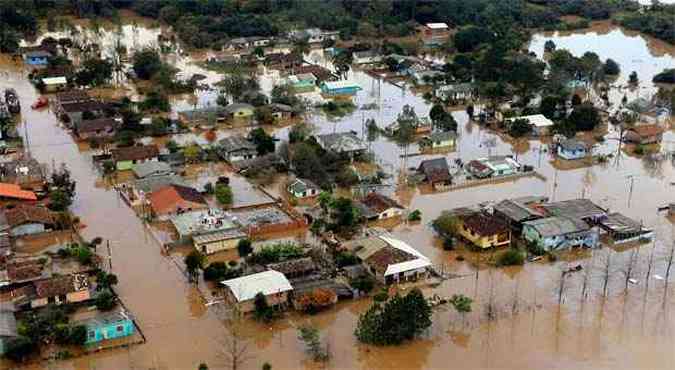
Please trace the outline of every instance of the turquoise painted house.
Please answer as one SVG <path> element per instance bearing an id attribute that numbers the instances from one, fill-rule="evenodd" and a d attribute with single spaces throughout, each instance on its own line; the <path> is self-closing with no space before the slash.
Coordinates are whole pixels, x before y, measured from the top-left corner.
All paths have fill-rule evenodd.
<path id="1" fill-rule="evenodd" d="M 354 82 L 341 80 L 339 81 L 326 81 L 321 84 L 321 88 L 322 94 L 330 96 L 355 95 L 362 88 Z"/>
<path id="2" fill-rule="evenodd" d="M 85 344 L 94 344 L 106 340 L 115 339 L 130 336 L 135 333 L 135 327 L 132 316 L 126 311 L 121 310 L 100 315 L 94 318 L 83 321 L 82 324 L 86 326 L 87 330 L 87 339 Z"/>

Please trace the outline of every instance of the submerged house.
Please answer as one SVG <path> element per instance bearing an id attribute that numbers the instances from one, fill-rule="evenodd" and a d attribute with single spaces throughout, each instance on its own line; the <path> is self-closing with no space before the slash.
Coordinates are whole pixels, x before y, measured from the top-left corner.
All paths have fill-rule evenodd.
<path id="1" fill-rule="evenodd" d="M 534 243 L 545 250 L 550 251 L 560 250 L 572 247 L 585 247 L 594 248 L 598 245 L 599 237 L 597 229 L 591 227 L 585 222 L 580 219 L 572 218 L 561 216 L 555 216 L 524 222 L 523 225 L 522 236 L 527 242 Z"/>
<path id="2" fill-rule="evenodd" d="M 390 218 L 399 217 L 402 215 L 405 208 L 392 199 L 381 194 L 373 192 L 366 195 L 367 196 L 355 205 L 360 209 L 362 216 L 369 220 L 381 220 Z"/>
<path id="3" fill-rule="evenodd" d="M 159 151 L 156 145 L 144 145 L 142 146 L 138 146 L 124 147 L 111 150 L 112 159 L 116 166 L 116 170 L 131 170 L 135 164 L 151 161 L 158 161 Z"/>
<path id="4" fill-rule="evenodd" d="M 625 142 L 635 144 L 645 145 L 658 143 L 662 141 L 663 134 L 665 130 L 660 126 L 656 124 L 649 125 L 640 125 L 632 127 L 626 130 L 623 136 Z"/>
<path id="5" fill-rule="evenodd" d="M 47 181 L 46 170 L 46 166 L 42 164 L 32 157 L 25 156 L 14 160 L 0 163 L 0 182 L 12 184 L 19 186 L 22 190 L 30 190 L 39 193 L 46 191 Z"/>
<path id="6" fill-rule="evenodd" d="M 651 241 L 654 237 L 654 233 L 652 229 L 647 228 L 641 223 L 627 217 L 619 213 L 609 213 L 607 217 L 599 222 L 598 226 L 605 231 L 614 244 L 620 244 L 635 241 Z"/>
<path id="7" fill-rule="evenodd" d="M 302 179 L 298 178 L 292 182 L 288 185 L 287 190 L 292 196 L 299 199 L 313 197 L 318 195 L 321 191 L 320 187 L 315 184 L 311 181 L 306 179 Z"/>
<path id="8" fill-rule="evenodd" d="M 486 249 L 494 247 L 509 246 L 511 241 L 511 231 L 507 223 L 500 219 L 491 215 L 480 212 L 470 214 L 462 215 L 458 216 L 459 221 L 458 232 L 462 237 L 470 242 L 475 246 L 482 249 Z"/>
<path id="9" fill-rule="evenodd" d="M 34 235 L 52 231 L 56 225 L 56 220 L 52 211 L 44 207 L 25 204 L 18 204 L 12 208 L 0 211 L 0 232 L 6 232 L 13 237 L 17 237 L 30 235 Z"/>
<path id="10" fill-rule="evenodd" d="M 99 343 L 105 340 L 117 339 L 134 335 L 135 331 L 135 325 L 131 314 L 123 310 L 101 313 L 92 318 L 76 322 L 79 325 L 85 325 L 87 332 L 85 344 L 89 345 Z"/>
<path id="11" fill-rule="evenodd" d="M 590 154 L 590 149 L 588 145 L 584 142 L 580 140 L 572 139 L 568 139 L 562 141 L 558 143 L 556 152 L 558 157 L 567 160 L 573 160 L 586 158 Z"/>
<path id="12" fill-rule="evenodd" d="M 207 209 L 208 205 L 203 196 L 195 189 L 190 187 L 172 184 L 159 189 L 151 193 L 148 197 L 148 202 L 152 210 L 153 214 L 161 220 L 166 219 L 170 216 L 201 209 Z"/>
<path id="13" fill-rule="evenodd" d="M 605 218 L 607 214 L 606 210 L 593 203 L 593 202 L 587 199 L 573 199 L 571 200 L 561 201 L 550 203 L 541 204 L 540 207 L 544 211 L 547 216 L 560 216 L 578 220 L 582 220 L 591 225 L 596 225 L 601 220 Z"/>
<path id="14" fill-rule="evenodd" d="M 493 206 L 493 215 L 505 221 L 516 235 L 519 235 L 522 228 L 523 222 L 539 219 L 544 217 L 544 212 L 536 206 L 548 201 L 548 197 L 532 196 L 526 196 L 517 198 L 504 200 L 498 203 Z"/>
<path id="15" fill-rule="evenodd" d="M 441 188 L 452 184 L 452 178 L 446 158 L 443 157 L 429 160 L 425 160 L 421 162 L 417 170 L 421 174 L 423 175 L 423 180 L 431 185 L 435 190 L 437 187 Z"/>
<path id="16" fill-rule="evenodd" d="M 325 81 L 321 84 L 320 88 L 323 95 L 332 96 L 349 96 L 354 95 L 362 89 L 359 85 L 351 81 L 341 80 L 339 81 Z"/>
<path id="17" fill-rule="evenodd" d="M 73 275 L 57 276 L 44 280 L 40 280 L 33 283 L 35 290 L 34 295 L 31 296 L 30 307 L 33 308 L 43 307 L 49 304 L 61 304 L 82 302 L 91 299 L 89 279 L 86 274 L 71 274 Z"/>
<path id="18" fill-rule="evenodd" d="M 253 142 L 242 136 L 238 135 L 239 136 L 232 136 L 224 138 L 219 141 L 218 150 L 217 150 L 220 157 L 224 160 L 231 163 L 238 161 L 256 158 L 258 156 L 257 147 Z"/>
<path id="19" fill-rule="evenodd" d="M 80 140 L 90 140 L 95 139 L 100 140 L 109 139 L 114 137 L 118 124 L 113 118 L 98 118 L 91 120 L 83 120 L 74 124 L 73 127 L 73 132 Z"/>
<path id="20" fill-rule="evenodd" d="M 466 164 L 465 169 L 472 176 L 479 179 L 491 177 L 507 176 L 517 174 L 520 170 L 521 164 L 516 161 L 512 158 L 507 156 L 494 156 L 487 158 L 483 158 L 471 161 Z"/>
<path id="21" fill-rule="evenodd" d="M 176 230 L 181 241 L 186 242 L 192 242 L 195 249 L 202 253 L 207 255 L 222 251 L 235 249 L 239 241 L 246 238 L 247 234 L 241 230 L 241 226 L 236 219 L 228 213 L 219 209 L 209 208 L 200 210 L 184 213 L 171 217 L 171 222 Z"/>
<path id="22" fill-rule="evenodd" d="M 227 116 L 232 119 L 244 119 L 251 118 L 254 114 L 255 109 L 252 105 L 245 103 L 234 103 L 227 105 L 224 109 Z"/>
<path id="23" fill-rule="evenodd" d="M 295 93 L 305 93 L 314 91 L 316 88 L 317 78 L 311 73 L 304 73 L 302 74 L 292 75 L 287 78 L 287 82 Z"/>
<path id="24" fill-rule="evenodd" d="M 444 44 L 448 39 L 450 35 L 448 26 L 446 23 L 442 23 L 428 23 L 424 26 L 422 38 L 425 46 L 438 46 Z"/>
<path id="25" fill-rule="evenodd" d="M 421 149 L 427 149 L 432 150 L 437 149 L 454 148 L 456 147 L 457 133 L 453 131 L 442 131 L 438 132 L 434 132 L 428 136 L 424 137 L 420 140 L 419 145 Z"/>
<path id="26" fill-rule="evenodd" d="M 273 306 L 285 306 L 288 302 L 288 294 L 293 291 L 293 287 L 283 273 L 272 270 L 260 272 L 220 282 L 225 288 L 225 301 L 232 305 L 236 305 L 239 311 L 245 313 L 253 311 L 256 308 L 254 303 L 256 295 L 260 293 L 265 296 L 268 305 Z"/>
<path id="27" fill-rule="evenodd" d="M 352 158 L 363 154 L 367 151 L 367 146 L 354 132 L 350 131 L 349 132 L 333 133 L 313 136 L 317 142 L 324 150 L 332 152 L 336 154 L 348 156 Z"/>
<path id="28" fill-rule="evenodd" d="M 409 281 L 415 281 L 427 278 L 432 265 L 429 259 L 414 248 L 402 241 L 385 235 L 381 235 L 358 240 L 352 241 L 347 244 L 347 248 L 355 254 L 365 269 L 381 283 L 386 284 L 401 283 Z"/>
<path id="29" fill-rule="evenodd" d="M 518 120 L 524 120 L 528 122 L 532 129 L 533 135 L 538 136 L 546 136 L 550 134 L 550 130 L 554 123 L 554 122 L 541 114 L 537 114 L 535 115 L 521 116 L 517 117 L 507 118 L 505 122 L 507 126 L 511 123 Z"/>

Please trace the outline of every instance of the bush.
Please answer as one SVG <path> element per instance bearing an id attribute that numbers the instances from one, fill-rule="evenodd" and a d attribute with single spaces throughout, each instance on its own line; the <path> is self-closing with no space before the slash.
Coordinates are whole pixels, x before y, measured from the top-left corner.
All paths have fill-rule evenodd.
<path id="1" fill-rule="evenodd" d="M 316 288 L 310 292 L 302 294 L 297 298 L 296 302 L 300 310 L 309 313 L 314 313 L 331 306 L 336 302 L 336 294 L 332 290 L 320 288 Z"/>
<path id="2" fill-rule="evenodd" d="M 344 251 L 342 251 L 337 253 L 335 257 L 335 261 L 336 265 L 340 268 L 357 264 L 359 263 L 358 257 L 352 253 Z"/>
<path id="3" fill-rule="evenodd" d="M 228 206 L 232 204 L 233 200 L 233 194 L 231 188 L 227 185 L 222 183 L 218 183 L 215 187 L 215 195 L 218 202 L 222 205 Z"/>
<path id="4" fill-rule="evenodd" d="M 33 341 L 28 338 L 23 336 L 18 337 L 10 340 L 7 344 L 5 356 L 11 360 L 19 362 L 24 360 L 30 356 L 33 352 L 37 350 L 37 345 Z"/>
<path id="5" fill-rule="evenodd" d="M 109 290 L 105 290 L 98 294 L 95 299 L 95 304 L 97 308 L 101 311 L 107 311 L 112 310 L 115 306 L 116 302 L 115 301 L 115 296 Z"/>
<path id="6" fill-rule="evenodd" d="M 497 260 L 497 266 L 506 266 L 523 265 L 525 260 L 525 255 L 519 249 L 511 248 L 504 252 L 505 253 L 500 254 Z"/>
<path id="7" fill-rule="evenodd" d="M 221 261 L 217 262 L 210 263 L 203 271 L 204 280 L 209 281 L 216 281 L 216 282 L 232 278 L 237 276 L 232 276 L 233 274 L 236 275 L 241 272 L 237 270 L 230 269 L 226 263 Z"/>
<path id="8" fill-rule="evenodd" d="M 255 297 L 254 302 L 255 309 L 254 310 L 254 315 L 255 319 L 261 321 L 269 323 L 275 319 L 276 315 L 273 308 L 268 305 L 266 298 L 262 293 L 258 293 Z"/>
<path id="9" fill-rule="evenodd" d="M 421 219 L 421 215 L 422 215 L 420 210 L 413 210 L 408 216 L 408 221 L 420 221 Z"/>
<path id="10" fill-rule="evenodd" d="M 546 250 L 537 243 L 533 242 L 529 242 L 531 243 L 527 243 L 527 249 L 529 253 L 536 256 L 540 256 L 545 254 Z"/>
<path id="11" fill-rule="evenodd" d="M 362 292 L 369 293 L 373 289 L 375 285 L 375 281 L 371 276 L 367 275 L 365 276 L 356 278 L 352 280 L 351 280 L 350 284 L 353 288 L 358 290 Z"/>
<path id="12" fill-rule="evenodd" d="M 87 331 L 86 326 L 82 325 L 79 325 L 75 326 L 70 329 L 69 338 L 69 343 L 75 345 L 82 345 L 86 342 L 87 338 Z"/>
<path id="13" fill-rule="evenodd" d="M 239 256 L 243 258 L 249 255 L 253 252 L 252 244 L 250 240 L 248 239 L 242 239 L 237 243 L 237 248 Z"/>

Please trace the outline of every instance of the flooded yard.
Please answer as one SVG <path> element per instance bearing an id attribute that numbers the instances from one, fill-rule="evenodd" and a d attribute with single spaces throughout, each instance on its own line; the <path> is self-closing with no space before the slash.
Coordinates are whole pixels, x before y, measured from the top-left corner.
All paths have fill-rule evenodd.
<path id="1" fill-rule="evenodd" d="M 509 182 L 443 192 L 424 192 L 417 188 L 404 188 L 409 208 L 421 210 L 422 222 L 394 227 L 392 234 L 420 250 L 440 270 L 458 276 L 435 286 L 424 286 L 425 293 L 446 297 L 460 293 L 474 298 L 473 312 L 463 317 L 447 306 L 433 312 L 433 325 L 423 339 L 398 347 L 382 348 L 359 345 L 353 335 L 358 315 L 369 307 L 369 300 L 340 303 L 334 309 L 312 316 L 289 313 L 287 318 L 269 326 L 247 320 L 243 336 L 250 346 L 250 356 L 243 369 L 259 369 L 263 362 L 270 362 L 274 369 L 312 369 L 318 366 L 307 360 L 302 343 L 297 338 L 297 327 L 309 321 L 318 327 L 331 345 L 330 369 L 516 369 L 529 368 L 598 369 L 672 369 L 674 333 L 672 287 L 664 279 L 670 247 L 675 235 L 672 222 L 656 209 L 674 200 L 675 163 L 671 159 L 653 160 L 628 155 L 618 146 L 618 132 L 610 126 L 599 151 L 615 154 L 608 163 L 566 170 L 554 166 L 547 146 L 537 140 L 524 140 L 515 144 L 470 121 L 464 111 L 454 111 L 459 126 L 456 152 L 407 158 L 405 167 L 416 167 L 422 160 L 445 156 L 450 162 L 494 155 L 515 155 L 521 163 L 531 165 L 547 179 L 524 178 Z M 229 335 L 219 305 L 207 306 L 197 290 L 187 280 L 179 263 L 181 254 L 165 255 L 155 238 L 113 190 L 98 186 L 98 175 L 89 152 L 81 151 L 50 111 L 35 111 L 28 108 L 38 95 L 26 78 L 26 71 L 3 58 L 0 88 L 15 87 L 24 107 L 22 118 L 32 154 L 42 163 L 65 162 L 77 182 L 77 195 L 72 210 L 87 226 L 82 232 L 85 238 L 101 237 L 111 242 L 113 271 L 120 277 L 118 292 L 136 317 L 148 341 L 143 345 L 45 365 L 51 369 L 194 369 L 203 361 L 213 368 L 227 368 L 223 341 Z M 556 201 L 585 197 L 604 207 L 624 214 L 655 230 L 657 242 L 638 247 L 637 285 L 624 282 L 626 262 L 633 251 L 610 249 L 568 253 L 555 263 L 541 261 L 507 269 L 490 268 L 477 261 L 491 255 L 443 250 L 428 224 L 444 210 L 527 195 L 542 195 Z M 655 92 L 650 79 L 664 68 L 675 65 L 674 48 L 606 24 L 587 31 L 567 34 L 535 34 L 529 48 L 541 57 L 544 42 L 549 39 L 578 55 L 594 50 L 603 59 L 611 57 L 621 65 L 622 73 L 615 85 L 625 85 L 627 75 L 635 69 L 643 83 L 635 92 L 621 87 L 611 90 L 611 100 L 618 104 L 625 93 L 631 98 L 647 97 Z M 360 110 L 335 120 L 318 113 L 307 116 L 316 133 L 353 131 L 365 138 L 364 122 L 372 117 L 381 129 L 395 120 L 403 105 L 411 105 L 419 116 L 427 116 L 431 107 L 422 97 L 358 71 L 351 71 L 348 77 L 363 87 L 353 100 L 357 106 L 375 104 L 377 109 Z M 404 166 L 401 147 L 381 136 L 371 144 L 377 162 L 386 173 L 395 174 Z M 130 49 L 154 42 L 161 29 L 133 24 L 122 28 L 123 38 Z M 243 206 L 269 198 L 238 177 L 232 177 L 236 206 Z M 213 104 L 217 94 L 208 90 L 193 98 L 177 98 L 173 104 L 174 111 Z M 220 76 L 196 66 L 190 56 L 173 56 L 176 66 L 186 72 L 206 74 L 205 84 L 218 81 Z M 667 131 L 660 149 L 666 152 L 675 150 L 675 133 Z M 197 178 L 215 179 L 225 171 L 207 167 Z M 199 140 L 196 135 L 188 134 L 172 138 L 180 144 Z M 562 271 L 581 264 L 583 271 L 562 277 Z M 607 297 L 603 297 L 604 271 L 610 271 Z M 277 138 L 287 139 L 289 127 L 274 131 Z M 264 89 L 271 89 L 271 76 L 262 78 Z M 218 139 L 231 134 L 231 130 L 218 129 Z M 241 218 L 256 218 L 255 212 L 243 212 Z M 394 194 L 397 184 L 393 177 L 388 191 Z M 588 285 L 588 298 L 582 294 L 582 285 Z M 110 34 L 104 33 L 101 40 L 112 40 Z M 269 217 L 289 217 L 282 212 Z M 418 151 L 414 144 L 408 151 Z"/>

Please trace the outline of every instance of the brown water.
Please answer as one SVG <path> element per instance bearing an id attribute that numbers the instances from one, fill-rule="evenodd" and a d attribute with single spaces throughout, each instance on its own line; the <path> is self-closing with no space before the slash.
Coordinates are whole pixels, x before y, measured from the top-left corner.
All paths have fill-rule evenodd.
<path id="1" fill-rule="evenodd" d="M 414 189 L 410 207 L 423 210 L 423 223 L 397 228 L 393 233 L 423 251 L 439 268 L 463 276 L 424 290 L 446 296 L 460 292 L 476 299 L 473 312 L 463 318 L 449 308 L 434 312 L 434 324 L 422 340 L 395 348 L 374 348 L 357 344 L 352 333 L 359 313 L 368 308 L 369 301 L 343 302 L 334 309 L 315 316 L 292 315 L 270 327 L 248 322 L 244 332 L 250 346 L 250 358 L 242 368 L 257 369 L 267 360 L 276 369 L 316 368 L 307 360 L 296 334 L 296 327 L 308 321 L 318 326 L 331 345 L 332 358 L 327 367 L 339 369 L 520 369 L 524 368 L 597 369 L 671 369 L 674 362 L 673 345 L 672 300 L 662 280 L 653 279 L 653 274 L 664 275 L 667 247 L 672 241 L 673 225 L 655 209 L 672 200 L 673 165 L 668 161 L 655 164 L 622 154 L 606 165 L 559 172 L 550 164 L 548 154 L 539 152 L 542 143 L 532 141 L 518 147 L 519 158 L 545 175 L 549 181 L 525 179 L 510 183 L 446 193 L 422 194 Z M 148 340 L 144 345 L 54 364 L 51 368 L 74 369 L 194 369 L 202 361 L 214 368 L 227 368 L 220 350 L 228 332 L 221 322 L 217 305 L 206 308 L 197 291 L 188 282 L 173 257 L 164 255 L 144 224 L 108 189 L 99 186 L 89 153 L 81 152 L 49 111 L 36 112 L 28 108 L 38 95 L 26 79 L 25 70 L 4 60 L 0 88 L 15 87 L 21 99 L 31 153 L 40 161 L 52 163 L 66 162 L 77 182 L 78 195 L 72 210 L 88 225 L 83 232 L 86 238 L 101 236 L 113 244 L 113 270 L 120 277 L 119 294 L 136 317 Z M 477 272 L 471 261 L 489 256 L 442 251 L 426 224 L 444 209 L 524 195 L 546 195 L 559 200 L 583 196 L 640 220 L 658 232 L 652 277 L 645 278 L 650 246 L 641 246 L 636 278 L 640 284 L 629 286 L 628 294 L 623 296 L 625 262 L 632 251 L 617 251 L 607 248 L 593 253 L 571 254 L 553 264 L 538 262 L 517 268 L 496 270 L 483 267 Z M 580 35 L 534 36 L 533 51 L 550 36 L 560 47 L 568 41 L 570 47 L 586 43 L 603 58 L 610 56 L 620 62 L 624 72 L 636 69 L 643 80 L 652 80 L 648 74 L 663 62 L 673 65 L 673 53 L 650 49 L 654 42 L 618 31 Z M 357 112 L 334 122 L 318 115 L 310 117 L 319 133 L 352 129 L 360 133 L 363 120 L 372 116 L 381 127 L 393 121 L 403 104 L 412 104 L 419 115 L 426 115 L 431 107 L 408 91 L 375 81 L 360 71 L 351 75 L 364 89 L 355 98 L 357 105 L 378 102 L 379 110 Z M 466 114 L 458 111 L 455 115 L 460 125 L 460 139 L 457 152 L 448 155 L 449 159 L 513 153 L 514 147 L 494 134 L 467 122 Z M 381 138 L 372 144 L 382 167 L 392 172 L 400 168 L 399 147 Z M 581 300 L 582 273 L 571 274 L 566 280 L 563 306 L 557 306 L 561 270 L 582 263 L 589 272 L 590 298 Z M 602 270 L 607 253 L 611 255 L 610 298 L 602 299 Z M 629 175 L 635 176 L 634 194 L 628 202 Z M 616 152 L 616 140 L 608 140 L 601 150 Z M 639 61 L 627 68 L 623 63 L 638 51 Z M 663 147 L 672 150 L 673 134 L 668 132 Z M 492 307 L 497 320 L 487 320 L 488 307 Z M 409 167 L 430 155 L 408 159 Z M 467 262 L 455 261 L 457 254 L 467 255 Z M 630 51 L 621 52 L 627 43 L 635 43 Z M 617 137 L 611 127 L 607 138 Z M 566 37 L 582 37 L 573 43 Z M 141 28 L 140 35 L 153 30 Z M 189 57 L 181 60 L 189 65 Z"/>

